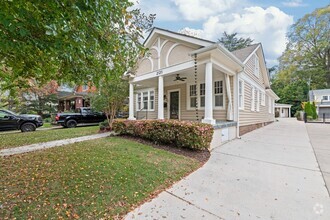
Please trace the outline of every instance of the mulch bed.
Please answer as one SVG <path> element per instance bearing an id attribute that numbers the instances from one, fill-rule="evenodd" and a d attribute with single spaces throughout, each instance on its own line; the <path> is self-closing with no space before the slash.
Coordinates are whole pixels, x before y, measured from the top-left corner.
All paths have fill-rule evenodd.
<path id="1" fill-rule="evenodd" d="M 151 141 L 140 138 L 127 135 L 122 135 L 118 136 L 120 137 L 138 142 L 144 144 L 160 149 L 165 150 L 170 152 L 188 157 L 195 159 L 201 163 L 202 164 L 203 164 L 208 161 L 208 160 L 210 156 L 210 152 L 207 150 L 194 150 L 186 148 L 179 148 L 175 146 L 167 145 L 157 144 Z"/>

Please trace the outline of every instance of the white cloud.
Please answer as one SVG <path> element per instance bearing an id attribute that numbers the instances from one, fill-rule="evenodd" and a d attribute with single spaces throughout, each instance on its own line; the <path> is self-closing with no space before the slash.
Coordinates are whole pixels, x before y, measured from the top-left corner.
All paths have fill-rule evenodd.
<path id="1" fill-rule="evenodd" d="M 185 20 L 193 21 L 204 20 L 208 18 L 208 17 L 225 11 L 233 8 L 234 6 L 238 1 L 236 0 L 208 0 L 207 2 L 204 0 L 172 0 L 178 8 L 182 15 Z"/>
<path id="2" fill-rule="evenodd" d="M 130 0 L 131 2 L 136 3 L 134 7 L 141 8 L 143 13 L 150 14 L 156 14 L 156 17 L 157 21 L 175 21 L 179 20 L 179 14 L 177 9 L 170 4 L 170 2 L 161 0 L 139 0 L 141 1 L 134 0 Z"/>
<path id="3" fill-rule="evenodd" d="M 305 3 L 304 4 L 302 0 L 291 0 L 293 1 L 288 1 L 282 2 L 283 5 L 287 7 L 303 7 L 308 5 Z"/>
<path id="4" fill-rule="evenodd" d="M 286 33 L 290 25 L 293 24 L 293 17 L 286 14 L 282 11 L 275 7 L 269 7 L 265 9 L 258 7 L 249 7 L 244 9 L 241 13 L 236 13 L 228 14 L 224 13 L 216 16 L 212 16 L 204 23 L 202 36 L 207 39 L 214 40 L 219 39 L 224 31 L 230 34 L 233 33 L 238 33 L 238 37 L 249 37 L 254 40 L 255 43 L 259 42 L 263 43 L 263 47 L 268 64 L 274 64 L 274 62 L 282 53 L 285 49 L 286 45 Z"/>

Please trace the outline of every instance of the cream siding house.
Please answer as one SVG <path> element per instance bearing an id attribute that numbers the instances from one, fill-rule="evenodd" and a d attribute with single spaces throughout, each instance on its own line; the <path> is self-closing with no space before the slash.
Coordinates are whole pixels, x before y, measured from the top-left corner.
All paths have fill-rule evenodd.
<path id="1" fill-rule="evenodd" d="M 280 98 L 270 89 L 269 79 L 265 63 L 261 44 L 256 44 L 238 51 L 230 52 L 222 46 L 217 43 L 172 32 L 158 28 L 154 28 L 146 40 L 145 45 L 149 50 L 148 55 L 140 60 L 136 70 L 129 74 L 130 90 L 129 119 L 169 119 L 199 121 L 212 124 L 216 127 L 214 141 L 219 143 L 236 137 L 248 131 L 274 121 L 274 101 Z"/>

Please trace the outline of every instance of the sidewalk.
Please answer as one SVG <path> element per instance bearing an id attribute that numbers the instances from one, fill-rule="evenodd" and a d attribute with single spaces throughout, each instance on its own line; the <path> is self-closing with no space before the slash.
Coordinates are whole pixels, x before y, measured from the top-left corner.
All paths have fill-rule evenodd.
<path id="1" fill-rule="evenodd" d="M 230 220 L 237 219 L 280 219 L 298 220 L 309 219 L 330 219 L 330 199 L 312 147 L 306 129 L 305 124 L 294 119 L 281 119 L 281 120 L 265 127 L 244 135 L 241 139 L 235 140 L 213 150 L 209 161 L 200 169 L 162 193 L 156 198 L 142 205 L 127 215 L 125 219 L 226 219 Z"/>
<path id="2" fill-rule="evenodd" d="M 93 135 L 85 136 L 74 138 L 59 140 L 34 144 L 19 147 L 0 150 L 0 156 L 8 156 L 12 155 L 25 153 L 38 150 L 56 147 L 70 144 L 79 142 L 101 138 L 109 136 L 113 133 L 111 132 L 105 132 L 107 133 L 102 133 Z"/>
<path id="3" fill-rule="evenodd" d="M 312 145 L 318 162 L 324 178 L 327 186 L 328 192 L 330 192 L 330 124 L 316 123 L 307 123 L 306 125 L 310 140 Z"/>

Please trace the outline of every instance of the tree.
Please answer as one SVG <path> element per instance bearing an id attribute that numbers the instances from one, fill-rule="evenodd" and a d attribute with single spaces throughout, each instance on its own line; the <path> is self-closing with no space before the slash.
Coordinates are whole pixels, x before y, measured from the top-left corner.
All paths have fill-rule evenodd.
<path id="1" fill-rule="evenodd" d="M 237 33 L 229 34 L 226 32 L 224 32 L 223 35 L 218 41 L 220 43 L 226 48 L 230 51 L 232 51 L 244 48 L 251 45 L 253 42 L 253 40 L 249 38 L 240 38 L 236 37 Z"/>
<path id="2" fill-rule="evenodd" d="M 111 74 L 107 71 L 115 62 L 121 62 L 126 68 L 134 65 L 136 57 L 145 51 L 140 41 L 145 30 L 150 28 L 155 15 L 146 16 L 137 9 L 130 9 L 133 4 L 130 0 L 91 0 L 61 0 L 45 1 L 33 0 L 29 1 L 21 0 L 3 0 L 1 4 L 0 19 L 0 79 L 3 83 L 3 89 L 9 89 L 29 87 L 29 79 L 35 80 L 41 83 L 46 83 L 53 79 L 62 82 L 72 82 L 79 84 L 91 82 L 97 86 L 105 74 Z"/>
<path id="3" fill-rule="evenodd" d="M 57 97 L 56 96 L 58 87 L 58 83 L 54 80 L 53 80 L 48 83 L 44 85 L 40 85 L 37 81 L 33 80 L 29 80 L 29 88 L 25 89 L 22 89 L 20 92 L 22 99 L 22 101 L 26 103 L 26 105 L 22 108 L 21 112 L 37 112 L 37 114 L 42 115 L 46 112 L 50 113 L 54 111 L 53 106 L 57 101 Z"/>
<path id="4" fill-rule="evenodd" d="M 311 89 L 317 89 L 330 88 L 330 10 L 330 6 L 327 7 L 316 10 L 310 14 L 306 14 L 303 18 L 299 19 L 291 28 L 290 32 L 288 34 L 288 41 L 287 47 L 284 53 L 280 58 L 280 70 L 288 69 L 290 68 L 295 70 L 289 73 L 293 76 L 308 81 L 310 85 Z"/>

